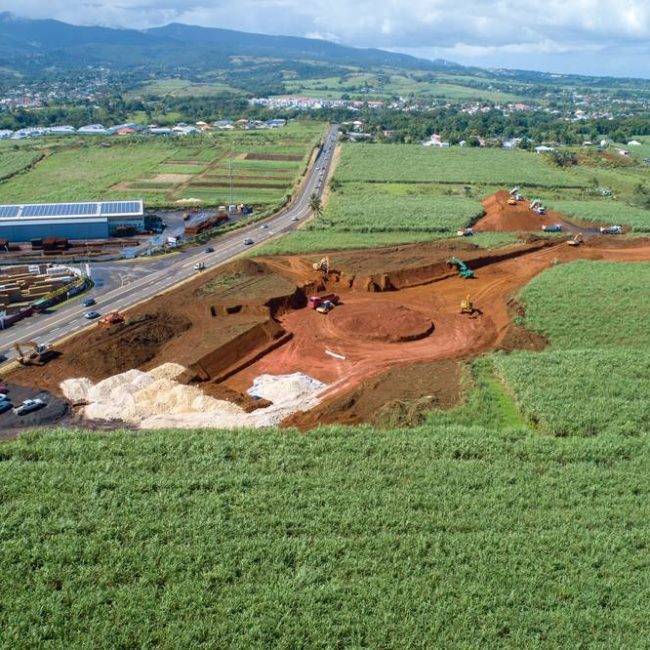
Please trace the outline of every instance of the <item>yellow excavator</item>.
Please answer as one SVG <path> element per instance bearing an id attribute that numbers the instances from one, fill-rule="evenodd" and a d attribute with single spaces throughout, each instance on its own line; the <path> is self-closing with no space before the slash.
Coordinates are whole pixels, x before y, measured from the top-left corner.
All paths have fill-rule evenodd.
<path id="1" fill-rule="evenodd" d="M 470 294 L 467 294 L 465 298 L 461 301 L 460 306 L 460 314 L 466 314 L 473 318 L 478 316 L 482 313 L 479 309 L 475 307 L 471 299 Z"/>
<path id="2" fill-rule="evenodd" d="M 315 262 L 312 266 L 315 271 L 320 271 L 323 275 L 328 276 L 330 269 L 330 257 L 323 257 L 319 262 Z"/>
<path id="3" fill-rule="evenodd" d="M 25 366 L 42 366 L 53 357 L 55 353 L 48 345 L 31 341 L 16 343 L 13 346 L 17 353 L 19 363 Z"/>
<path id="4" fill-rule="evenodd" d="M 584 241 L 582 233 L 578 233 L 571 239 L 567 241 L 568 245 L 573 246 L 577 246 L 581 245 Z"/>

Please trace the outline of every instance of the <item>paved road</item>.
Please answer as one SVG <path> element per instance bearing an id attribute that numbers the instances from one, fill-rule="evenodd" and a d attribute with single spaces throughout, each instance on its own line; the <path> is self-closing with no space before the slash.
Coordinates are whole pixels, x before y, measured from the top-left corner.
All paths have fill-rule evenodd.
<path id="1" fill-rule="evenodd" d="M 93 295 L 96 299 L 96 306 L 92 307 L 101 313 L 124 309 L 159 293 L 196 274 L 194 264 L 202 261 L 207 269 L 223 264 L 244 251 L 260 244 L 280 234 L 295 229 L 310 212 L 309 201 L 312 194 L 322 195 L 336 142 L 337 126 L 332 126 L 328 132 L 322 149 L 307 173 L 307 177 L 299 194 L 289 207 L 261 222 L 242 227 L 211 242 L 214 252 L 205 253 L 205 245 L 180 253 L 144 262 L 138 261 L 90 264 L 91 276 L 96 283 Z M 11 360 L 15 355 L 11 347 L 15 342 L 29 340 L 50 344 L 91 324 L 82 315 L 88 311 L 78 299 L 71 303 L 64 303 L 62 307 L 50 314 L 40 314 L 24 320 L 5 331 L 0 331 L 0 353 L 5 353 Z M 253 246 L 246 246 L 242 243 L 247 237 L 254 240 Z M 262 229 L 262 224 L 269 226 Z"/>

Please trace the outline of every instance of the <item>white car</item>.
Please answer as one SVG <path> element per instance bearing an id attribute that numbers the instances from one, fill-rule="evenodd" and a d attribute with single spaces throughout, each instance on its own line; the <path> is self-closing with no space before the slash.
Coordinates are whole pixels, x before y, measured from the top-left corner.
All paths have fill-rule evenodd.
<path id="1" fill-rule="evenodd" d="M 33 399 L 27 399 L 22 402 L 20 406 L 14 408 L 14 413 L 17 415 L 24 415 L 44 407 L 46 404 L 43 400 L 39 398 Z"/>

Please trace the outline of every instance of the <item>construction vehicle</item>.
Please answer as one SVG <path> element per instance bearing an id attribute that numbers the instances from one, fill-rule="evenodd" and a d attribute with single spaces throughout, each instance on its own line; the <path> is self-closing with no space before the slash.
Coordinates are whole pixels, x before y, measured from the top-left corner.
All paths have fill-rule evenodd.
<path id="1" fill-rule="evenodd" d="M 205 270 L 206 267 L 204 262 L 196 262 L 194 266 L 194 270 L 198 271 L 202 271 Z"/>
<path id="2" fill-rule="evenodd" d="M 459 276 L 466 279 L 474 278 L 474 272 L 467 266 L 465 262 L 456 257 L 453 257 L 447 260 L 447 267 L 456 267 Z"/>
<path id="3" fill-rule="evenodd" d="M 119 311 L 110 312 L 101 318 L 98 322 L 101 327 L 110 327 L 114 325 L 120 324 L 125 322 L 125 318 Z"/>
<path id="4" fill-rule="evenodd" d="M 558 223 L 554 224 L 546 225 L 542 225 L 542 230 L 545 232 L 561 232 L 562 230 L 562 225 Z"/>
<path id="5" fill-rule="evenodd" d="M 460 314 L 466 314 L 473 318 L 481 315 L 481 311 L 475 307 L 471 300 L 470 294 L 467 294 L 465 298 L 461 301 L 460 306 Z"/>
<path id="6" fill-rule="evenodd" d="M 519 193 L 520 189 L 519 186 L 516 186 L 510 190 L 509 193 L 511 197 L 516 197 Z"/>
<path id="7" fill-rule="evenodd" d="M 334 306 L 338 305 L 340 299 L 337 294 L 332 293 L 324 296 L 310 296 L 308 300 L 308 308 L 316 310 L 324 303 L 331 303 L 331 307 L 326 311 L 330 311 Z M 320 313 L 326 313 L 325 311 Z"/>
<path id="8" fill-rule="evenodd" d="M 577 233 L 574 237 L 568 240 L 568 245 L 573 246 L 578 246 L 584 242 L 583 236 L 582 233 Z"/>
<path id="9" fill-rule="evenodd" d="M 54 356 L 52 349 L 46 344 L 42 344 L 32 341 L 16 343 L 13 346 L 18 356 L 18 361 L 21 365 L 28 366 L 42 366 Z"/>
<path id="10" fill-rule="evenodd" d="M 325 314 L 329 313 L 335 306 L 333 302 L 329 300 L 323 300 L 316 308 L 317 313 Z"/>
<path id="11" fill-rule="evenodd" d="M 600 232 L 603 234 L 623 234 L 623 228 L 619 225 L 611 225 L 613 226 L 600 227 Z"/>
<path id="12" fill-rule="evenodd" d="M 462 237 L 473 236 L 474 232 L 473 233 L 473 228 L 469 227 L 465 228 L 457 231 L 457 236 Z"/>
<path id="13" fill-rule="evenodd" d="M 320 271 L 324 275 L 328 275 L 330 270 L 330 257 L 323 257 L 320 261 L 313 264 L 312 266 L 315 271 Z"/>
<path id="14" fill-rule="evenodd" d="M 512 197 L 508 199 L 507 204 L 511 206 L 516 206 L 517 204 L 517 200 L 513 197 Z"/>

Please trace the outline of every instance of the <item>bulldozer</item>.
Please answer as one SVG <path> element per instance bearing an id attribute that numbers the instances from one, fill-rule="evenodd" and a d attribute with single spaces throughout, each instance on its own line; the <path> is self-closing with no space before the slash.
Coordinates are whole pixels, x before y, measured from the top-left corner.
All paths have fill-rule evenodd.
<path id="1" fill-rule="evenodd" d="M 53 350 L 46 344 L 40 344 L 34 341 L 25 341 L 27 342 L 15 343 L 13 346 L 18 356 L 18 362 L 24 366 L 41 366 L 48 362 L 55 354 Z"/>
<path id="2" fill-rule="evenodd" d="M 461 301 L 460 306 L 460 314 L 466 314 L 473 318 L 480 316 L 482 312 L 477 308 L 476 308 L 471 300 L 470 294 L 467 294 L 465 298 Z"/>
<path id="3" fill-rule="evenodd" d="M 573 246 L 578 246 L 585 242 L 584 241 L 582 233 L 577 233 L 573 238 L 568 240 L 568 245 Z"/>
<path id="4" fill-rule="evenodd" d="M 312 266 L 315 271 L 320 271 L 323 275 L 327 276 L 330 271 L 330 257 L 323 257 L 319 262 L 315 262 Z"/>
<path id="5" fill-rule="evenodd" d="M 474 272 L 467 266 L 465 262 L 456 257 L 453 257 L 447 260 L 447 267 L 456 267 L 459 276 L 466 279 L 474 278 Z"/>

